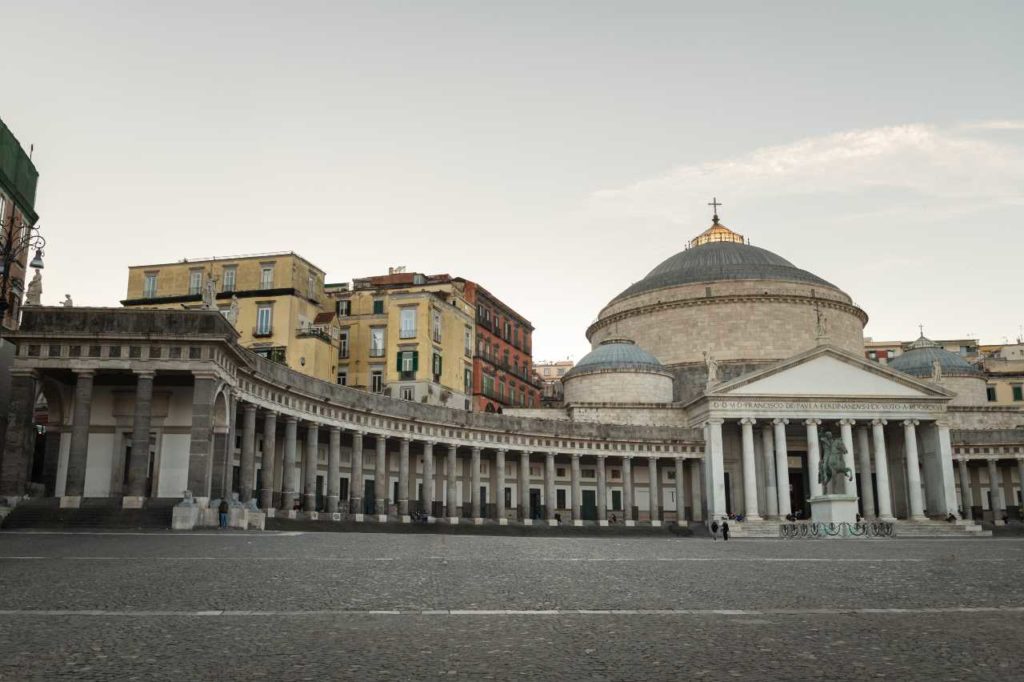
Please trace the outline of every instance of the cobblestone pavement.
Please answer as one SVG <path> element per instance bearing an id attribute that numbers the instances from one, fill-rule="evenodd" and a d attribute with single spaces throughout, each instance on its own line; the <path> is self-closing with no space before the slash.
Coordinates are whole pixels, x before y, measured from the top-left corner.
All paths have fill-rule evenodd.
<path id="1" fill-rule="evenodd" d="M 1019 642 L 1024 632 L 1024 539 L 710 542 L 672 538 L 534 538 L 318 533 L 296 534 L 191 533 L 0 533 L 0 680 L 67 679 L 593 679 L 625 680 L 742 679 L 1023 679 L 1024 667 Z"/>

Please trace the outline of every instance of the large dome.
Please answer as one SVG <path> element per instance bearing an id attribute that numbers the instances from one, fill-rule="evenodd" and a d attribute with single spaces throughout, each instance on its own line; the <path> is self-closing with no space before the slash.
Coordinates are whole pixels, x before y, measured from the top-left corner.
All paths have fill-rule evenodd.
<path id="1" fill-rule="evenodd" d="M 798 268 L 782 257 L 765 249 L 737 242 L 709 242 L 680 252 L 663 261 L 642 279 L 629 287 L 613 300 L 618 300 L 647 291 L 686 284 L 727 280 L 766 280 L 800 282 L 830 287 L 834 286 L 825 280 L 807 271 Z"/>
<path id="2" fill-rule="evenodd" d="M 927 378 L 933 375 L 935 361 L 939 363 L 942 375 L 947 376 L 982 376 L 982 372 L 972 365 L 960 355 L 946 350 L 922 335 L 918 340 L 911 344 L 905 352 L 889 361 L 889 367 L 896 370 L 913 376 Z"/>
<path id="3" fill-rule="evenodd" d="M 629 340 L 612 339 L 602 343 L 584 357 L 567 373 L 566 377 L 586 371 L 610 369 L 661 369 L 662 365 L 655 357 Z"/>

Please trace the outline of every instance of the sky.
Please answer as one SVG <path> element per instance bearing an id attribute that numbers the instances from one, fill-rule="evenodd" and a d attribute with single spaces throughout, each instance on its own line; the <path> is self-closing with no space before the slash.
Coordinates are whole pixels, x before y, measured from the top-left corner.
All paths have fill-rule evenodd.
<path id="1" fill-rule="evenodd" d="M 916 338 L 919 323 L 930 338 L 976 337 L 991 343 L 1015 340 L 1024 326 L 1024 40 L 1024 4 L 1011 2 L 603 2 L 599 1 L 303 2 L 58 2 L 35 0 L 5 5 L 0 116 L 33 156 L 40 174 L 36 206 L 47 243 L 42 302 L 55 305 L 68 292 L 77 305 L 116 306 L 126 291 L 128 265 L 282 250 L 296 251 L 327 271 L 330 282 L 384 273 L 389 266 L 475 279 L 534 323 L 534 360 L 578 359 L 590 349 L 583 332 L 607 302 L 709 226 L 713 196 L 725 225 L 845 290 L 870 316 L 865 335 L 884 340 Z"/>

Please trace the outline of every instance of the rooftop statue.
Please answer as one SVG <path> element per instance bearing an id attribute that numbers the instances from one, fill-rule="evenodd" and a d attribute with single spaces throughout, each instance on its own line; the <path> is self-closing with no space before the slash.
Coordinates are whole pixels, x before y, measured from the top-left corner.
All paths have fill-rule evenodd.
<path id="1" fill-rule="evenodd" d="M 707 387 L 709 388 L 719 382 L 719 365 L 717 360 L 713 356 L 710 350 L 703 353 L 707 371 Z"/>
<path id="2" fill-rule="evenodd" d="M 27 286 L 25 302 L 25 306 L 41 306 L 42 282 L 40 270 L 36 269 L 33 277 Z"/>

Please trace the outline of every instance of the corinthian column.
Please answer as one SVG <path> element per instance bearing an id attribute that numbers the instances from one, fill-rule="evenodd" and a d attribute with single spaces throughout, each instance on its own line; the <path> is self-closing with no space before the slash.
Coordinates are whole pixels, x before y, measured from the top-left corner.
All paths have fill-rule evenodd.
<path id="1" fill-rule="evenodd" d="M 864 514 L 866 518 L 876 518 L 874 495 L 871 472 L 871 465 L 868 428 L 864 426 L 857 426 L 857 446 L 858 468 L 860 475 L 859 491 L 862 499 Z"/>
<path id="2" fill-rule="evenodd" d="M 778 496 L 777 479 L 775 471 L 775 460 L 773 444 L 773 430 L 771 424 L 767 424 L 761 428 L 762 452 L 764 471 L 766 514 L 768 518 L 774 518 L 778 516 Z"/>
<path id="3" fill-rule="evenodd" d="M 821 419 L 808 419 L 804 422 L 806 426 L 807 448 L 808 466 L 810 482 L 810 495 L 812 499 L 823 495 L 823 491 L 822 486 L 818 479 L 820 460 L 819 438 L 818 433 L 818 427 L 821 423 Z"/>
<path id="4" fill-rule="evenodd" d="M 844 478 L 844 489 L 847 495 L 857 495 L 857 487 L 855 470 L 854 465 L 854 445 L 852 427 L 856 421 L 852 419 L 840 419 L 841 439 L 846 450 L 844 457 L 844 466 L 850 470 L 852 478 Z"/>
<path id="5" fill-rule="evenodd" d="M 777 483 L 779 515 L 784 518 L 792 513 L 790 497 L 788 451 L 786 433 L 787 418 L 774 418 L 773 422 L 774 433 L 775 467 Z"/>
<path id="6" fill-rule="evenodd" d="M 757 421 L 750 417 L 741 419 L 743 474 L 744 502 L 745 513 L 748 520 L 760 520 L 757 496 L 757 489 L 753 432 L 753 424 Z"/>
<path id="7" fill-rule="evenodd" d="M 903 420 L 905 441 L 909 511 L 911 520 L 925 520 L 922 498 L 921 480 L 916 433 L 917 420 Z"/>
<path id="8" fill-rule="evenodd" d="M 896 520 L 892 514 L 891 497 L 884 430 L 887 421 L 883 419 L 874 419 L 872 423 L 873 446 L 875 459 L 875 470 L 878 495 L 877 503 L 878 509 L 878 520 L 885 522 L 890 522 Z"/>

